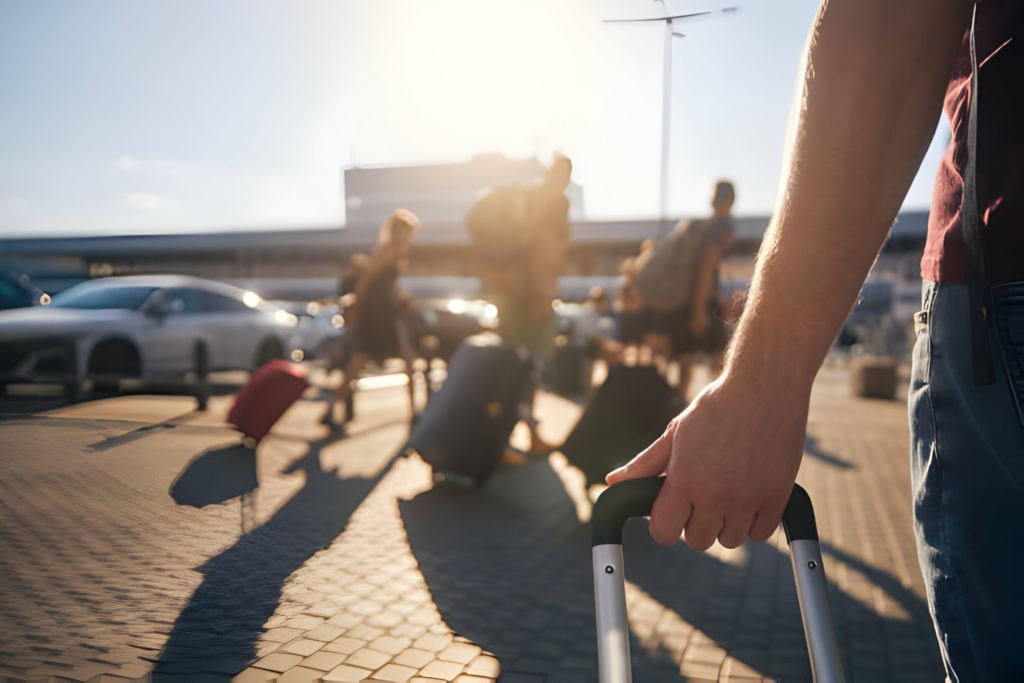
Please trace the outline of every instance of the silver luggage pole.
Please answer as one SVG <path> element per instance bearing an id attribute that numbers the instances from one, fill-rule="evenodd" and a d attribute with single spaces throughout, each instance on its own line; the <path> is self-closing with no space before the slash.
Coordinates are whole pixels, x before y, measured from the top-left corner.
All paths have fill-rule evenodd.
<path id="1" fill-rule="evenodd" d="M 622 550 L 622 527 L 629 518 L 649 515 L 664 482 L 664 477 L 626 481 L 607 488 L 595 502 L 592 518 L 592 544 L 600 683 L 632 683 Z M 795 484 L 782 521 L 791 554 L 814 683 L 846 683 L 836 639 L 812 505 L 809 496 L 801 486 Z"/>

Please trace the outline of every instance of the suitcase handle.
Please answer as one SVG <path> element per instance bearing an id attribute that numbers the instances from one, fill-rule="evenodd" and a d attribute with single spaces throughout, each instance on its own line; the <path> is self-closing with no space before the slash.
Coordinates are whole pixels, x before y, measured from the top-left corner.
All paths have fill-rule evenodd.
<path id="1" fill-rule="evenodd" d="M 649 516 L 654 503 L 664 484 L 665 477 L 654 477 L 624 481 L 607 488 L 599 497 L 593 508 L 592 519 L 592 545 L 616 544 L 621 545 L 623 526 L 627 520 L 634 517 Z M 798 484 L 794 484 L 794 488 L 782 518 L 782 524 L 788 543 L 800 540 L 818 540 L 816 525 L 812 503 L 805 489 Z"/>
<path id="2" fill-rule="evenodd" d="M 654 503 L 664 484 L 664 476 L 625 481 L 611 486 L 600 495 L 593 508 L 592 521 L 592 538 L 599 655 L 599 683 L 631 683 L 631 675 L 622 552 L 622 528 L 629 518 L 650 515 Z M 809 494 L 800 486 L 795 484 L 783 516 L 782 525 L 789 544 L 814 683 L 844 683 L 845 679 L 833 623 L 813 509 Z"/>

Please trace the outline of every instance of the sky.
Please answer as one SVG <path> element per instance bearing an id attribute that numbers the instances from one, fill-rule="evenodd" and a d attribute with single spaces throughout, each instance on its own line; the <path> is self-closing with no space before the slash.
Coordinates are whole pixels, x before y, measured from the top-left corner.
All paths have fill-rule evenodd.
<path id="1" fill-rule="evenodd" d="M 132 234 L 295 228 L 337 227 L 344 223 L 342 168 L 355 164 L 404 164 L 464 161 L 475 154 L 498 151 L 512 157 L 538 155 L 545 163 L 556 150 L 574 159 L 574 180 L 583 186 L 587 219 L 657 216 L 661 138 L 663 34 L 662 23 L 608 24 L 604 19 L 662 16 L 663 5 L 649 0 L 395 0 L 385 3 L 366 0 L 108 0 L 0 0 L 0 236 Z M 814 0 L 667 0 L 673 15 L 739 4 L 739 11 L 676 24 L 672 58 L 670 214 L 704 214 L 713 181 L 726 177 L 736 182 L 738 215 L 767 215 L 774 205 L 798 61 L 818 3 Z M 948 130 L 942 122 L 904 208 L 925 209 Z"/>

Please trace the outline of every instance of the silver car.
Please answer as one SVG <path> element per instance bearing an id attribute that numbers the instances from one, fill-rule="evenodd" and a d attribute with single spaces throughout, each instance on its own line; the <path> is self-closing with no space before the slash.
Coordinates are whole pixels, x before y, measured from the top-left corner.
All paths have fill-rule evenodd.
<path id="1" fill-rule="evenodd" d="M 66 384 L 74 399 L 91 390 L 113 390 L 180 383 L 195 385 L 211 371 L 257 369 L 270 360 L 285 357 L 287 340 L 294 332 L 296 316 L 261 300 L 257 295 L 222 283 L 185 276 L 127 276 L 95 280 L 79 284 L 53 297 L 49 305 L 0 312 L 0 390 L 10 383 L 41 382 Z"/>

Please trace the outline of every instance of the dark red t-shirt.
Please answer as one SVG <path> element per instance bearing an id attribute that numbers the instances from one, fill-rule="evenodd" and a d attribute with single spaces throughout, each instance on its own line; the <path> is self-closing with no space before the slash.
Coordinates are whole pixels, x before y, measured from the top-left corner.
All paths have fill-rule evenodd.
<path id="1" fill-rule="evenodd" d="M 979 70 L 977 185 L 987 281 L 992 285 L 1024 280 L 1024 0 L 987 0 L 977 4 L 975 39 Z M 926 245 L 921 265 L 923 277 L 934 282 L 966 283 L 966 263 L 960 216 L 963 191 L 962 176 L 967 159 L 967 135 L 970 105 L 971 62 L 969 31 L 965 36 L 948 85 L 944 108 L 952 129 L 952 139 L 938 169 L 933 194 Z"/>

